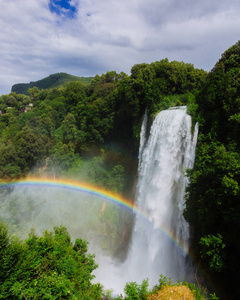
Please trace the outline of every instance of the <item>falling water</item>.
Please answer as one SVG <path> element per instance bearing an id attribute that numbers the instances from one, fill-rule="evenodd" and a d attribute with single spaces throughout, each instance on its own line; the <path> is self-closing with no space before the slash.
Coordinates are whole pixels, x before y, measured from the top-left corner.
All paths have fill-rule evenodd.
<path id="1" fill-rule="evenodd" d="M 192 138 L 191 129 L 191 118 L 186 111 L 186 107 L 181 107 L 177 109 L 171 109 L 160 112 L 155 119 L 152 125 L 149 138 L 146 141 L 146 121 L 145 117 L 142 127 L 141 141 L 140 146 L 139 177 L 136 195 L 136 206 L 147 215 L 148 221 L 141 216 L 136 215 L 131 247 L 126 264 L 129 268 L 130 280 L 140 281 L 148 277 L 151 284 L 156 284 L 160 274 L 162 274 L 175 280 L 181 280 L 187 277 L 188 269 L 187 255 L 189 236 L 189 227 L 183 216 L 185 188 L 187 184 L 187 178 L 184 171 L 188 168 L 192 168 L 194 159 L 197 134 L 197 129 L 195 129 L 195 134 Z"/>
<path id="2" fill-rule="evenodd" d="M 135 205 L 143 214 L 136 214 L 131 244 L 126 261 L 122 265 L 118 267 L 116 278 L 113 277 L 115 272 L 110 271 L 112 278 L 110 285 L 117 290 L 120 281 L 120 285 L 129 281 L 134 281 L 141 283 L 143 279 L 148 278 L 151 286 L 158 283 L 159 275 L 162 274 L 175 280 L 189 279 L 191 272 L 187 255 L 189 238 L 189 226 L 183 217 L 185 188 L 189 181 L 185 175 L 185 169 L 192 168 L 195 155 L 195 149 L 198 129 L 195 126 L 195 132 L 193 137 L 191 133 L 191 118 L 187 113 L 186 107 L 179 107 L 178 109 L 174 108 L 160 112 L 155 119 L 152 125 L 149 137 L 147 139 L 147 114 L 145 114 L 141 130 L 141 137 L 139 153 L 139 176 L 136 194 Z"/>

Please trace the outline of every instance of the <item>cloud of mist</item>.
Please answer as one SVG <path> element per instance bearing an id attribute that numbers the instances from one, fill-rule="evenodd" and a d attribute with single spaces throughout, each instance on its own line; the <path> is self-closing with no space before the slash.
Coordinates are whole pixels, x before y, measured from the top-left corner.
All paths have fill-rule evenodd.
<path id="1" fill-rule="evenodd" d="M 73 241 L 77 238 L 82 238 L 89 242 L 88 251 L 96 255 L 95 259 L 99 266 L 95 272 L 96 276 L 96 282 L 100 282 L 108 288 L 113 288 L 119 290 L 119 286 L 123 287 L 125 282 L 120 283 L 119 270 L 118 266 L 122 264 L 127 255 L 131 236 L 133 217 L 133 213 L 128 209 L 118 205 L 114 201 L 80 191 L 65 187 L 50 186 L 39 182 L 35 184 L 31 185 L 27 183 L 23 185 L 12 185 L 0 186 L 0 223 L 3 219 L 8 223 L 9 231 L 23 239 L 26 239 L 32 228 L 40 236 L 45 229 L 52 231 L 53 227 L 62 225 L 66 227 L 71 236 Z M 51 158 L 43 161 L 41 167 L 37 166 L 31 170 L 29 176 L 43 176 L 44 179 L 49 178 L 50 185 L 54 178 L 73 179 L 82 182 L 86 182 L 93 184 L 98 177 L 94 174 L 95 169 L 102 172 L 101 178 L 110 174 L 112 169 L 105 160 L 105 154 L 100 156 L 96 156 L 88 161 L 82 161 L 79 157 L 70 169 L 66 170 L 64 163 L 63 164 L 51 161 Z M 104 185 L 101 179 L 98 185 Z M 118 188 L 120 188 L 119 177 L 118 180 Z M 111 281 L 115 275 L 114 283 Z M 42 177 L 38 177 L 40 181 Z"/>
<path id="2" fill-rule="evenodd" d="M 86 239 L 89 243 L 89 248 L 90 252 L 99 253 L 104 253 L 105 255 L 114 256 L 119 250 L 120 244 L 122 240 L 121 236 L 121 217 L 127 212 L 122 208 L 118 207 L 115 203 L 111 203 L 96 196 L 90 195 L 82 192 L 61 188 L 41 186 L 15 186 L 6 191 L 2 192 L 0 196 L 0 220 L 5 220 L 9 225 L 9 230 L 23 238 L 27 238 L 31 228 L 34 228 L 37 234 L 41 235 L 44 230 L 52 230 L 54 226 L 62 225 L 66 227 L 71 235 L 73 240 L 80 238 Z"/>

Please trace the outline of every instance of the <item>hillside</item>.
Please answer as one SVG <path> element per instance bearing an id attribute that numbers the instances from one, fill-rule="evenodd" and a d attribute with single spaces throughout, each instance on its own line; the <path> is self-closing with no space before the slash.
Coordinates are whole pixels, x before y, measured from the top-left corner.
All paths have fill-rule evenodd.
<path id="1" fill-rule="evenodd" d="M 60 72 L 62 73 L 59 73 L 53 74 L 43 79 L 33 82 L 35 81 L 28 83 L 20 83 L 13 85 L 11 91 L 16 93 L 19 94 L 23 94 L 28 95 L 28 89 L 36 86 L 39 90 L 44 89 L 59 88 L 60 86 L 64 86 L 66 83 L 74 81 L 79 81 L 83 83 L 84 84 L 88 84 L 92 81 L 92 77 L 80 77 Z"/>

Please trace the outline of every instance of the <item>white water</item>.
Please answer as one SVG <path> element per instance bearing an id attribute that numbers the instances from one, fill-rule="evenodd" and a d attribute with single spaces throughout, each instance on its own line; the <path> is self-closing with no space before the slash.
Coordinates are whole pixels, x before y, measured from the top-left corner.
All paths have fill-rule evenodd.
<path id="1" fill-rule="evenodd" d="M 116 266 L 109 264 L 105 264 L 106 277 L 104 278 L 101 268 L 99 279 L 103 284 L 113 288 L 117 292 L 121 292 L 125 283 L 129 281 L 135 281 L 140 284 L 143 279 L 148 278 L 151 286 L 158 283 L 159 275 L 162 274 L 175 280 L 182 280 L 189 277 L 191 274 L 187 257 L 189 236 L 189 227 L 183 216 L 185 188 L 188 182 L 185 174 L 185 170 L 193 166 L 197 136 L 197 128 L 195 128 L 195 133 L 193 138 L 191 134 L 191 118 L 186 112 L 186 107 L 181 107 L 178 109 L 170 109 L 159 113 L 152 124 L 151 130 L 148 140 L 146 134 L 147 115 L 145 115 L 141 131 L 141 137 L 139 153 L 139 178 L 137 187 L 135 204 L 137 208 L 144 212 L 145 218 L 139 214 L 136 215 L 131 244 L 126 261 L 123 264 Z M 178 244 L 182 244 L 181 248 Z"/>

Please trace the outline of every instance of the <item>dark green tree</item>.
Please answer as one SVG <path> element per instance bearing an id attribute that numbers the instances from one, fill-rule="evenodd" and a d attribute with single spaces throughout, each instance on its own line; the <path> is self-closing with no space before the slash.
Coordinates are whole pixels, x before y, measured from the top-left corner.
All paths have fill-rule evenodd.
<path id="1" fill-rule="evenodd" d="M 189 172 L 190 180 L 186 202 L 185 216 L 192 227 L 192 239 L 194 252 L 197 258 L 205 268 L 206 272 L 215 282 L 221 292 L 222 299 L 235 299 L 240 292 L 238 285 L 240 279 L 239 262 L 240 245 L 238 239 L 238 235 L 240 228 L 239 216 L 240 210 L 240 191 L 239 187 L 240 177 L 240 156 L 239 139 L 240 87 L 239 83 L 240 77 L 240 41 L 225 51 L 212 70 L 207 76 L 203 87 L 196 97 L 197 108 L 196 112 L 200 127 L 200 132 L 194 168 Z M 231 284 L 231 292 L 228 291 Z"/>

